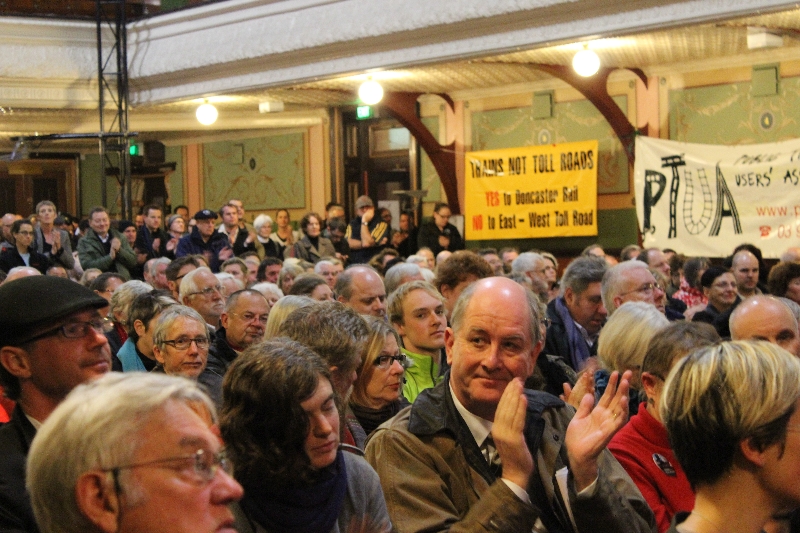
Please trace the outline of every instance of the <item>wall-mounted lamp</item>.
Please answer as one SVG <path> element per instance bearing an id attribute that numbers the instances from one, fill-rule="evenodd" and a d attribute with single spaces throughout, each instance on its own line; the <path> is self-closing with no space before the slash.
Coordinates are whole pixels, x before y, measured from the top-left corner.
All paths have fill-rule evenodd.
<path id="1" fill-rule="evenodd" d="M 378 103 L 382 100 L 384 92 L 382 87 L 378 82 L 373 80 L 371 78 L 361 84 L 358 91 L 358 95 L 362 102 L 368 105 L 374 105 Z"/>
<path id="2" fill-rule="evenodd" d="M 199 122 L 203 125 L 207 126 L 211 125 L 216 122 L 218 116 L 218 112 L 215 106 L 214 106 L 206 101 L 196 109 L 196 117 Z"/>
<path id="3" fill-rule="evenodd" d="M 588 45 L 584 45 L 584 49 L 577 52 L 573 58 L 572 65 L 576 73 L 584 77 L 589 77 L 595 74 L 600 69 L 600 59 L 594 51 L 588 49 Z"/>

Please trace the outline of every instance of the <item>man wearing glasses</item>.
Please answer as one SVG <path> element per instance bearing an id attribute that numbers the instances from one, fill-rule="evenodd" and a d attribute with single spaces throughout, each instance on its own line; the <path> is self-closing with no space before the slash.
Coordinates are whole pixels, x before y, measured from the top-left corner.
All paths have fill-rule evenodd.
<path id="1" fill-rule="evenodd" d="M 30 276 L 0 285 L 0 381 L 8 397 L 17 402 L 11 421 L 0 428 L 0 447 L 3 457 L 0 467 L 0 531 L 37 531 L 25 485 L 25 461 L 33 438 L 41 425 L 74 387 L 104 374 L 111 369 L 111 354 L 105 334 L 111 324 L 97 310 L 108 305 L 107 301 L 87 288 L 66 279 L 47 276 Z"/>
<path id="2" fill-rule="evenodd" d="M 193 308 L 177 305 L 168 308 L 159 316 L 153 331 L 153 352 L 159 365 L 153 372 L 163 372 L 169 375 L 177 375 L 196 381 L 206 368 L 210 338 L 206 324 L 201 316 Z"/>
<path id="3" fill-rule="evenodd" d="M 602 299 L 609 316 L 624 303 L 630 301 L 641 301 L 655 305 L 663 314 L 665 310 L 665 293 L 659 286 L 646 263 L 636 260 L 631 260 L 619 264 L 609 269 L 604 276 L 602 282 Z"/>
<path id="4" fill-rule="evenodd" d="M 265 328 L 269 313 L 269 305 L 265 297 L 258 291 L 247 289 L 231 293 L 220 319 L 221 327 L 216 333 L 214 341 L 210 348 L 206 370 L 198 380 L 206 386 L 209 394 L 219 407 L 222 402 L 222 380 L 228 368 L 240 353 L 250 346 L 264 340 Z"/>
<path id="5" fill-rule="evenodd" d="M 219 325 L 219 318 L 224 309 L 225 301 L 221 284 L 208 267 L 201 267 L 187 273 L 181 282 L 180 289 L 180 302 L 196 310 L 211 328 L 212 334 Z"/>
<path id="6" fill-rule="evenodd" d="M 139 373 L 112 374 L 75 390 L 42 427 L 31 450 L 29 465 L 29 485 L 34 512 L 42 533 L 66 532 L 75 533 L 152 533 L 164 531 L 172 533 L 233 532 L 234 517 L 227 506 L 243 497 L 243 488 L 230 476 L 231 468 L 218 439 L 208 427 L 217 421 L 214 406 L 195 384 L 163 375 Z"/>

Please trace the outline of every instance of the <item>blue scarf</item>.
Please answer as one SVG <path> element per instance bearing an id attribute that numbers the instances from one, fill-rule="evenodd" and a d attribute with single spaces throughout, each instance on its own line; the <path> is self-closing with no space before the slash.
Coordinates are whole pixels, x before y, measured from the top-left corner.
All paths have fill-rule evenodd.
<path id="1" fill-rule="evenodd" d="M 315 485 L 294 487 L 278 486 L 268 479 L 257 486 L 247 486 L 241 504 L 246 515 L 270 532 L 281 533 L 329 533 L 334 527 L 342 508 L 347 489 L 347 476 L 343 452 L 339 449 L 335 462 L 320 472 L 320 480 Z"/>
<path id="2" fill-rule="evenodd" d="M 581 370 L 585 362 L 590 356 L 590 350 L 586 341 L 568 311 L 563 296 L 555 299 L 555 308 L 563 323 L 566 330 L 570 353 L 572 367 L 577 371 Z"/>

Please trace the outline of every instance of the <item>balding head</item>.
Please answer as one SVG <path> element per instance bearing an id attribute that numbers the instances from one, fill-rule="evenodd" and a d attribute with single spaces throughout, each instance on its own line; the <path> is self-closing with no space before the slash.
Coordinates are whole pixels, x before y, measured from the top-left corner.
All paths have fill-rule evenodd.
<path id="1" fill-rule="evenodd" d="M 791 353 L 800 357 L 800 335 L 797 321 L 788 306 L 776 298 L 769 296 L 753 296 L 741 302 L 731 315 L 729 321 L 732 340 L 764 340 L 782 347 Z"/>
<path id="2" fill-rule="evenodd" d="M 15 267 L 9 270 L 8 274 L 3 283 L 7 283 L 14 280 L 25 277 L 32 276 L 36 276 L 43 275 L 37 269 L 30 267 L 24 266 L 19 267 Z"/>
<path id="3" fill-rule="evenodd" d="M 0 220 L 2 223 L 2 238 L 10 242 L 11 242 L 11 228 L 13 223 L 16 219 L 16 215 L 11 213 L 7 213 Z"/>
<path id="4" fill-rule="evenodd" d="M 790 247 L 781 255 L 780 260 L 782 262 L 796 262 L 800 261 L 800 247 Z"/>
<path id="5" fill-rule="evenodd" d="M 743 297 L 754 296 L 759 278 L 759 263 L 757 257 L 751 252 L 747 250 L 741 250 L 732 257 L 732 266 L 731 270 L 736 280 L 738 293 Z"/>

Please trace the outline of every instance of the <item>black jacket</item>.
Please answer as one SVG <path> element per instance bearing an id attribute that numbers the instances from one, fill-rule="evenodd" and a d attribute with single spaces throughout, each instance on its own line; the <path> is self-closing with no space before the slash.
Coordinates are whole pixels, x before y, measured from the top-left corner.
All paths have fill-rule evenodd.
<path id="1" fill-rule="evenodd" d="M 216 330 L 215 338 L 210 346 L 206 367 L 198 378 L 198 382 L 205 386 L 209 395 L 215 402 L 218 407 L 222 405 L 222 381 L 229 367 L 238 355 L 236 351 L 228 344 L 226 336 L 226 330 L 221 327 Z"/>
<path id="2" fill-rule="evenodd" d="M 46 274 L 46 270 L 50 265 L 50 259 L 46 256 L 35 251 L 32 246 L 28 250 L 30 255 L 29 260 L 29 265 L 26 265 L 23 259 L 15 247 L 6 250 L 0 253 L 0 269 L 7 273 L 14 267 L 29 266 L 36 269 L 43 274 Z"/>
<path id="3" fill-rule="evenodd" d="M 449 222 L 442 231 L 436 226 L 435 222 L 431 221 L 422 225 L 419 229 L 417 242 L 418 248 L 429 247 L 435 256 L 443 250 L 447 250 L 452 252 L 464 249 L 464 242 L 457 228 Z M 439 236 L 447 236 L 450 240 L 447 249 L 439 245 Z"/>
<path id="4" fill-rule="evenodd" d="M 38 533 L 39 529 L 36 525 L 28 493 L 25 487 L 25 468 L 27 456 L 36 431 L 18 405 L 12 415 L 11 421 L 0 427 L 0 448 L 2 455 L 0 462 L 0 531 L 7 533 Z"/>

